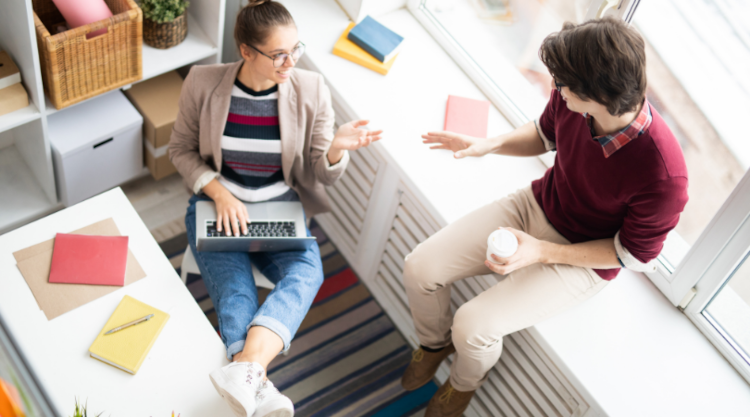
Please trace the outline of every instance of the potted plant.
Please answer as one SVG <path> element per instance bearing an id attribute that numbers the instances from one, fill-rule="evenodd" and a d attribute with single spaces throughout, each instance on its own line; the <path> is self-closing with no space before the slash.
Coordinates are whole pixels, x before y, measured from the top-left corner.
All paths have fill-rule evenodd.
<path id="1" fill-rule="evenodd" d="M 187 35 L 187 15 L 186 10 L 189 4 L 187 0 L 141 0 L 141 8 L 143 12 L 143 41 L 148 45 L 160 49 L 166 49 L 175 46 L 183 41 Z"/>

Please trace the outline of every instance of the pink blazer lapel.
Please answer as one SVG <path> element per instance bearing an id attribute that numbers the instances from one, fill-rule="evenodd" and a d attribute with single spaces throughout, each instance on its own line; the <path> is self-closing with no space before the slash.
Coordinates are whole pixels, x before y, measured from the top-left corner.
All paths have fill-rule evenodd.
<path id="1" fill-rule="evenodd" d="M 278 111 L 281 137 L 282 155 L 282 170 L 287 183 L 291 185 L 291 171 L 294 161 L 298 139 L 298 130 L 297 121 L 298 117 L 297 106 L 297 93 L 291 81 L 279 84 L 278 93 Z"/>
<path id="2" fill-rule="evenodd" d="M 216 169 L 220 171 L 222 162 L 221 141 L 227 120 L 231 99 L 231 94 L 235 79 L 242 65 L 243 61 L 241 60 L 232 65 L 216 88 L 211 96 L 209 105 L 210 111 L 210 130 L 209 132 L 212 152 Z"/>

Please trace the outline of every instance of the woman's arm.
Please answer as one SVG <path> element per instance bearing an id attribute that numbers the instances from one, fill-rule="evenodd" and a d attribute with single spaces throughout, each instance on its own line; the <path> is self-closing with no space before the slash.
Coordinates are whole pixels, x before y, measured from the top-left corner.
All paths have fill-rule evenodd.
<path id="1" fill-rule="evenodd" d="M 201 177 L 214 172 L 199 155 L 199 129 L 200 109 L 199 98 L 196 94 L 194 87 L 195 68 L 193 68 L 184 80 L 179 101 L 179 111 L 174 125 L 169 144 L 169 159 L 196 194 L 201 190 L 195 187 Z"/>
<path id="2" fill-rule="evenodd" d="M 180 174 L 197 194 L 202 191 L 215 202 L 217 213 L 217 231 L 225 230 L 238 236 L 240 232 L 246 233 L 248 216 L 245 205 L 237 199 L 222 185 L 216 179 L 217 173 L 200 157 L 199 146 L 199 131 L 200 109 L 199 99 L 194 90 L 194 68 L 188 74 L 183 84 L 179 102 L 179 110 L 169 143 L 169 153 L 170 159 Z"/>
<path id="3" fill-rule="evenodd" d="M 330 89 L 325 85 L 322 75 L 318 79 L 319 86 L 318 109 L 312 132 L 311 157 L 311 162 L 318 180 L 325 185 L 332 185 L 344 172 L 348 163 L 348 151 L 358 149 L 380 139 L 381 131 L 370 131 L 359 128 L 369 123 L 365 120 L 353 121 L 340 126 L 335 135 L 333 134 L 334 114 L 331 103 Z"/>
<path id="4" fill-rule="evenodd" d="M 311 160 L 310 163 L 313 168 L 317 180 L 325 185 L 332 185 L 343 173 L 348 162 L 347 156 L 343 151 L 340 159 L 332 163 L 329 159 L 328 154 L 334 135 L 333 129 L 335 120 L 331 99 L 330 91 L 325 84 L 322 76 L 318 76 L 318 106 L 313 127 L 310 156 Z"/>

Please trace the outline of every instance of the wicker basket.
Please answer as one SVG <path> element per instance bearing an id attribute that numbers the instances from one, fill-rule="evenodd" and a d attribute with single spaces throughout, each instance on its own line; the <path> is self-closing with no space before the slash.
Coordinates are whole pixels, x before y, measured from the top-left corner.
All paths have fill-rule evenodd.
<path id="1" fill-rule="evenodd" d="M 104 0 L 114 15 L 107 19 L 52 35 L 49 30 L 64 23 L 64 19 L 51 0 L 32 0 L 38 45 L 44 88 L 55 108 L 60 109 L 100 94 L 132 83 L 142 78 L 142 11 L 133 0 Z M 86 34 L 107 27 L 107 33 L 87 40 Z"/>
<path id="2" fill-rule="evenodd" d="M 143 42 L 152 47 L 160 49 L 167 49 L 177 45 L 186 38 L 188 29 L 187 18 L 187 10 L 182 15 L 176 18 L 171 22 L 161 23 L 157 23 L 147 18 L 143 19 Z"/>

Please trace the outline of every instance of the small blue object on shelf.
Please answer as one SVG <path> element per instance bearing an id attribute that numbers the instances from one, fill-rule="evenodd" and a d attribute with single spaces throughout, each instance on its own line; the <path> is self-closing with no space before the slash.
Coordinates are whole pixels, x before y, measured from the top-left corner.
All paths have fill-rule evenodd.
<path id="1" fill-rule="evenodd" d="M 389 60 L 398 53 L 401 44 L 404 38 L 381 24 L 369 16 L 367 16 L 351 30 L 348 35 L 348 39 L 356 44 L 381 62 L 385 62 Z"/>

